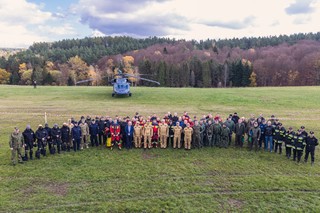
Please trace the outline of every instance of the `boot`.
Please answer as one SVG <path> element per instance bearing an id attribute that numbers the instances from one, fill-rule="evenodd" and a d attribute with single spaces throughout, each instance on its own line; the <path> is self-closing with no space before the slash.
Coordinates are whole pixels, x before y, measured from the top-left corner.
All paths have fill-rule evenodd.
<path id="1" fill-rule="evenodd" d="M 40 159 L 41 153 L 41 149 L 39 149 L 36 151 L 36 155 L 35 155 L 37 159 Z"/>

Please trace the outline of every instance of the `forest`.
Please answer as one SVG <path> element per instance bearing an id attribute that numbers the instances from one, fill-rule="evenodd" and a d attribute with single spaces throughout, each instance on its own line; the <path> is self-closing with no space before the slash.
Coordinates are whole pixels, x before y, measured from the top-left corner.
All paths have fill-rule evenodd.
<path id="1" fill-rule="evenodd" d="M 35 43 L 27 49 L 8 56 L 0 57 L 0 84 L 30 85 L 35 79 L 39 85 L 76 85 L 78 81 L 91 78 L 93 81 L 80 85 L 110 85 L 109 81 L 118 70 L 135 75 L 148 75 L 148 78 L 159 81 L 163 87 L 225 87 L 290 86 L 320 85 L 320 33 L 313 33 L 284 35 L 279 36 L 221 39 L 217 40 L 211 39 L 198 41 L 194 40 L 188 41 L 154 37 L 139 39 L 124 36 L 116 37 L 100 37 L 64 40 L 51 43 L 45 42 Z M 136 85 L 153 86 L 151 83 L 129 79 Z"/>

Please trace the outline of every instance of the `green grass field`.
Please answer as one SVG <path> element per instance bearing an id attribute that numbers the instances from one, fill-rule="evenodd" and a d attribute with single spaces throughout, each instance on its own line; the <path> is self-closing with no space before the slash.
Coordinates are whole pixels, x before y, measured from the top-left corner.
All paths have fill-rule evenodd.
<path id="1" fill-rule="evenodd" d="M 273 114 L 280 118 L 285 127 L 292 126 L 296 129 L 303 125 L 316 132 L 316 136 L 320 139 L 320 87 L 249 88 L 218 89 L 164 88 L 132 88 L 132 98 L 125 97 L 111 98 L 112 87 L 42 87 L 0 86 L 0 212 L 139 212 L 320 212 L 320 151 L 317 147 L 315 165 L 301 163 L 297 164 L 286 159 L 284 155 L 261 152 L 250 152 L 245 149 L 240 150 L 232 147 L 228 149 L 210 148 L 189 151 L 168 149 L 139 150 L 110 150 L 98 148 L 92 148 L 76 153 L 71 152 L 30 161 L 22 165 L 11 166 L 8 138 L 14 126 L 18 126 L 22 131 L 29 122 L 34 130 L 39 123 L 44 123 L 44 113 L 47 113 L 50 126 L 57 122 L 60 125 L 72 116 L 79 120 L 81 115 L 109 115 L 132 116 L 137 111 L 144 115 L 155 113 L 162 115 L 168 111 L 182 113 L 187 110 L 191 116 L 212 113 L 219 113 L 225 117 L 230 113 L 237 112 L 242 116 L 248 117 L 251 113 L 257 115 L 262 113 L 267 117 Z"/>

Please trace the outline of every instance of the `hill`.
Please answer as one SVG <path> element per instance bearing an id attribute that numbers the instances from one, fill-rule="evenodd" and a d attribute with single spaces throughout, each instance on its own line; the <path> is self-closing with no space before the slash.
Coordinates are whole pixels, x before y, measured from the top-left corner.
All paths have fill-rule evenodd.
<path id="1" fill-rule="evenodd" d="M 308 130 L 314 130 L 318 139 L 320 135 L 319 87 L 306 87 L 218 89 L 171 88 L 157 88 L 135 87 L 131 98 L 111 98 L 112 87 L 41 87 L 35 88 L 23 86 L 0 86 L 0 121 L 1 125 L 0 146 L 0 156 L 2 160 L 0 166 L 0 204 L 0 212 L 44 212 L 70 211 L 85 212 L 206 212 L 318 212 L 320 191 L 319 147 L 316 151 L 316 164 L 312 167 L 308 164 L 297 164 L 278 154 L 262 152 L 250 152 L 245 149 L 240 150 L 233 147 L 227 149 L 205 148 L 191 151 L 166 149 L 112 151 L 102 148 L 90 148 L 78 153 L 65 153 L 54 156 L 50 155 L 40 160 L 34 160 L 14 167 L 10 165 L 10 151 L 8 147 L 8 136 L 15 125 L 23 129 L 29 122 L 34 129 L 40 123 L 44 123 L 44 113 L 47 112 L 49 125 L 56 123 L 60 125 L 72 116 L 79 120 L 81 115 L 133 116 L 137 111 L 146 116 L 152 113 L 163 114 L 168 111 L 182 113 L 187 110 L 191 116 L 212 113 L 219 113 L 224 117 L 236 111 L 241 116 L 249 117 L 253 112 L 257 117 L 262 112 L 265 117 L 275 114 L 286 127 L 293 126 L 295 130 L 304 124 Z"/>
<path id="2" fill-rule="evenodd" d="M 146 74 L 151 75 L 165 87 L 228 87 L 283 86 L 307 86 L 320 85 L 320 33 L 313 34 L 296 34 L 288 36 L 218 40 L 195 41 L 175 40 L 160 38 L 135 39 L 128 37 L 103 37 L 67 40 L 50 43 L 36 43 L 27 50 L 18 53 L 9 57 L 0 59 L 0 83 L 4 83 L 24 85 L 29 84 L 35 80 L 41 85 L 73 85 L 82 80 L 92 78 L 96 80 L 86 85 L 108 85 L 107 77 L 109 80 L 119 68 L 130 74 Z M 150 84 L 139 82 L 132 83 L 150 87 Z"/>

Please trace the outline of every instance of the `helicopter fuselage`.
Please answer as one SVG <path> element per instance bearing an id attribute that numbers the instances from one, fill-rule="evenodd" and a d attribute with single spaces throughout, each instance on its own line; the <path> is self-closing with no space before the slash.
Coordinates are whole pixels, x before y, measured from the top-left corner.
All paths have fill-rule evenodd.
<path id="1" fill-rule="evenodd" d="M 118 79 L 114 79 L 113 86 L 113 91 L 112 96 L 117 95 L 127 95 L 131 96 L 130 89 L 130 84 L 127 79 L 128 78 L 116 78 Z"/>

